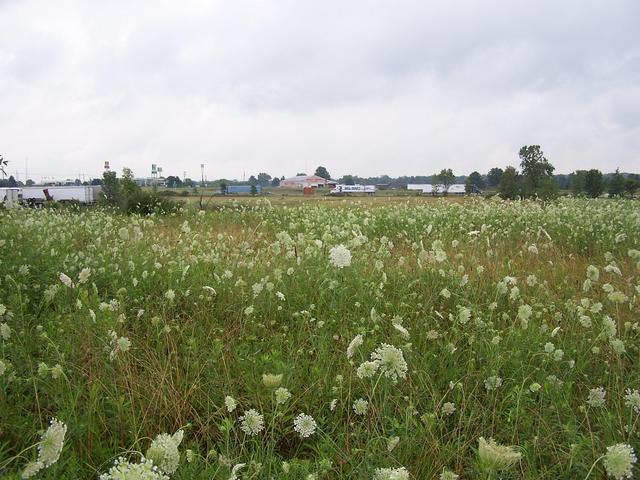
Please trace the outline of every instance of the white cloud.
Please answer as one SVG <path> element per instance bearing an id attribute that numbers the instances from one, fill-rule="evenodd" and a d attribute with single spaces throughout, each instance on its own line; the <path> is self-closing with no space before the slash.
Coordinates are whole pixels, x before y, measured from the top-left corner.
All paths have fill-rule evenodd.
<path id="1" fill-rule="evenodd" d="M 0 152 L 24 175 L 24 159 L 28 156 L 30 176 L 74 176 L 81 172 L 98 176 L 106 159 L 118 170 L 127 165 L 140 175 L 148 173 L 151 163 L 163 165 L 166 173 L 198 175 L 200 162 L 206 164 L 208 178 L 238 177 L 264 171 L 281 176 L 325 165 L 334 176 L 345 174 L 427 175 L 448 165 L 458 174 L 517 163 L 517 149 L 523 144 L 540 143 L 559 173 L 581 168 L 639 170 L 640 116 L 636 107 L 640 100 L 640 38 L 635 23 L 640 13 L 640 4 L 634 1 L 490 1 L 303 1 L 283 0 L 218 2 L 64 1 L 0 1 Z"/>

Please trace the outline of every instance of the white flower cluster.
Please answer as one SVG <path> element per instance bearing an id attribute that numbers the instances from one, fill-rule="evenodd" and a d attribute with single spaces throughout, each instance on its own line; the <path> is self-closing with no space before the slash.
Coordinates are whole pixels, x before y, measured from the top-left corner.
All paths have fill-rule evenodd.
<path id="1" fill-rule="evenodd" d="M 54 417 L 50 422 L 49 426 L 42 436 L 37 446 L 38 454 L 36 461 L 29 463 L 25 468 L 22 474 L 22 478 L 29 478 L 33 476 L 41 470 L 50 466 L 57 462 L 63 449 L 65 436 L 67 431 L 67 426 Z"/>
<path id="2" fill-rule="evenodd" d="M 342 268 L 347 267 L 351 265 L 352 257 L 352 253 L 342 244 L 331 248 L 329 253 L 329 257 L 331 265 L 338 268 Z"/>

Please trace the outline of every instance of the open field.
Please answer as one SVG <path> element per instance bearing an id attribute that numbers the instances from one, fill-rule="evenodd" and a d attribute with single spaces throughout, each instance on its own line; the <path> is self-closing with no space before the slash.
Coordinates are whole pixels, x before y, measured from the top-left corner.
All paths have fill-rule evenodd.
<path id="1" fill-rule="evenodd" d="M 181 214 L 162 217 L 128 217 L 99 210 L 0 210 L 0 478 L 19 478 L 28 464 L 40 479 L 96 478 L 124 456 L 119 470 L 146 470 L 146 476 L 114 472 L 102 478 L 241 479 L 455 479 L 579 479 L 622 478 L 640 447 L 640 206 L 637 201 L 564 199 L 548 204 L 480 199 L 451 201 L 426 197 L 287 200 L 274 196 L 255 199 L 215 199 L 215 209 L 197 213 L 192 204 Z M 39 452 L 34 446 L 54 416 L 67 427 L 54 423 Z M 142 454 L 153 460 L 160 470 L 140 461 Z M 485 443 L 491 438 L 508 449 Z"/>

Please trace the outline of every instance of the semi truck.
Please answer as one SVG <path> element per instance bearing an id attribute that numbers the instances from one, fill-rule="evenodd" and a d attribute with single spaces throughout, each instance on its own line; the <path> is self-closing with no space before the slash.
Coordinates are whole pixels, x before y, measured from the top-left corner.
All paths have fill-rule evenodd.
<path id="1" fill-rule="evenodd" d="M 22 199 L 25 201 L 40 203 L 49 200 L 65 202 L 66 201 L 75 201 L 86 204 L 90 204 L 94 203 L 99 199 L 99 195 L 101 190 L 101 186 L 40 186 L 36 187 L 22 187 Z"/>
<path id="2" fill-rule="evenodd" d="M 376 188 L 374 185 L 351 185 L 337 184 L 329 193 L 333 195 L 342 195 L 356 193 L 365 193 L 371 195 L 375 194 Z"/>

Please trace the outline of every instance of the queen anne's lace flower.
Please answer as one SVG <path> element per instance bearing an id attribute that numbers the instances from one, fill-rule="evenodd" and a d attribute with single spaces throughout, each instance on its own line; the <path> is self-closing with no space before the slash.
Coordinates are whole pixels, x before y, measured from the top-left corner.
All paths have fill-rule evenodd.
<path id="1" fill-rule="evenodd" d="M 301 438 L 306 438 L 314 434 L 317 426 L 315 420 L 309 415 L 301 413 L 294 419 L 294 430 L 299 434 Z"/>
<path id="2" fill-rule="evenodd" d="M 291 394 L 289 390 L 283 387 L 279 387 L 275 392 L 276 403 L 279 405 L 283 404 L 287 402 L 291 396 Z"/>
<path id="3" fill-rule="evenodd" d="M 634 413 L 640 413 L 640 391 L 637 389 L 633 390 L 627 388 L 625 396 L 625 405 L 629 408 L 633 409 Z"/>
<path id="4" fill-rule="evenodd" d="M 403 467 L 399 468 L 380 468 L 376 469 L 373 479 L 376 480 L 409 480 L 409 472 Z"/>
<path id="5" fill-rule="evenodd" d="M 520 461 L 521 457 L 521 453 L 515 451 L 513 447 L 500 445 L 496 443 L 493 439 L 485 440 L 482 436 L 479 439 L 479 445 L 478 454 L 481 466 L 485 469 L 491 471 L 496 471 L 508 469 Z"/>
<path id="6" fill-rule="evenodd" d="M 408 367 L 404 358 L 402 350 L 392 345 L 387 344 L 383 344 L 371 353 L 371 359 L 379 364 L 380 371 L 388 378 L 390 378 L 395 382 L 399 378 L 406 378 Z"/>
<path id="7" fill-rule="evenodd" d="M 598 387 L 596 388 L 590 389 L 587 400 L 587 404 L 592 407 L 604 407 L 605 403 L 606 392 L 603 387 Z"/>
<path id="8" fill-rule="evenodd" d="M 156 436 L 146 454 L 146 457 L 151 460 L 164 472 L 168 474 L 174 473 L 178 469 L 180 458 L 180 454 L 178 448 L 182 440 L 184 434 L 183 430 L 179 430 L 172 435 L 164 433 Z"/>
<path id="9" fill-rule="evenodd" d="M 632 477 L 632 469 L 637 460 L 633 449 L 630 445 L 622 443 L 607 447 L 607 451 L 604 457 L 604 464 L 607 474 L 617 480 L 622 480 L 626 478 L 631 479 Z"/>
<path id="10" fill-rule="evenodd" d="M 235 399 L 234 398 L 230 396 L 226 396 L 224 401 L 225 403 L 226 408 L 229 413 L 233 412 L 237 407 L 237 403 Z"/>
<path id="11" fill-rule="evenodd" d="M 244 413 L 244 415 L 239 418 L 241 430 L 246 434 L 251 436 L 258 435 L 264 428 L 264 417 L 254 409 L 250 409 Z"/>
<path id="12" fill-rule="evenodd" d="M 329 256 L 331 265 L 338 268 L 342 268 L 350 266 L 352 259 L 352 255 L 350 251 L 343 245 L 339 245 L 330 249 Z"/>
<path id="13" fill-rule="evenodd" d="M 66 425 L 55 418 L 52 418 L 49 426 L 42 436 L 37 446 L 38 452 L 38 457 L 36 461 L 28 464 L 22 473 L 22 478 L 30 478 L 41 470 L 54 464 L 59 458 L 64 445 L 64 441 L 67 429 Z"/>
<path id="14" fill-rule="evenodd" d="M 347 351 L 347 359 L 351 359 L 355 352 L 355 350 L 363 344 L 363 336 L 361 335 L 356 335 L 357 336 L 352 340 L 348 346 Z"/>
<path id="15" fill-rule="evenodd" d="M 160 471 L 158 467 L 154 465 L 152 460 L 147 459 L 143 457 L 139 463 L 131 463 L 122 457 L 120 457 L 115 462 L 108 472 L 99 476 L 99 480 L 169 480 L 169 477 Z"/>
<path id="16" fill-rule="evenodd" d="M 369 405 L 367 401 L 361 398 L 356 400 L 355 400 L 353 404 L 353 409 L 356 414 L 359 415 L 363 416 L 367 414 L 368 409 Z"/>

